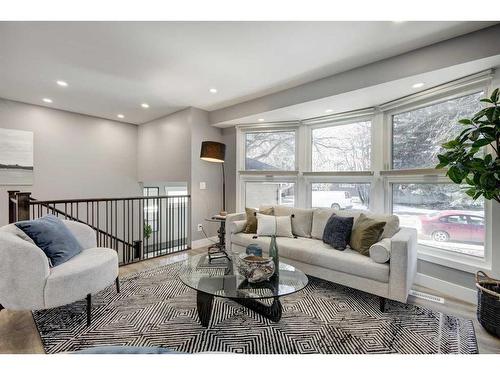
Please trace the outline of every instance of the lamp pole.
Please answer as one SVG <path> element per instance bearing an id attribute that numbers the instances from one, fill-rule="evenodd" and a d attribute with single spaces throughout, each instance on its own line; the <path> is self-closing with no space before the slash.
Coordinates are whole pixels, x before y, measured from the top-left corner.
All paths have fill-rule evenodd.
<path id="1" fill-rule="evenodd" d="M 222 211 L 225 212 L 226 212 L 225 199 L 225 171 L 224 164 L 226 163 L 221 163 L 222 171 L 222 180 L 223 184 L 222 189 Z"/>

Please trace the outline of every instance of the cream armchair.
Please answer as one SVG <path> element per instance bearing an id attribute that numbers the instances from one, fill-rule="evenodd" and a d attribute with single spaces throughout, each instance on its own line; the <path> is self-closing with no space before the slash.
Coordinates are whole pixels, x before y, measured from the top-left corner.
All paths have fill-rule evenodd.
<path id="1" fill-rule="evenodd" d="M 52 308 L 65 305 L 86 298 L 87 302 L 87 325 L 91 324 L 91 295 L 97 293 L 115 282 L 119 293 L 118 264 L 117 252 L 108 248 L 97 248 L 95 231 L 87 225 L 73 221 L 63 220 L 65 224 L 74 235 L 85 250 L 61 265 L 50 268 L 47 257 L 24 232 L 12 224 L 0 228 L 0 309 L 21 310 L 35 310 Z"/>

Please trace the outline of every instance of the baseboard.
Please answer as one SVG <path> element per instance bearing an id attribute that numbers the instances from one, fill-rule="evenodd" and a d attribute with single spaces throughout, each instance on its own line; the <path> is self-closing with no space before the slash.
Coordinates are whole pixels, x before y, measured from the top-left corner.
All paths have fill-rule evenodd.
<path id="1" fill-rule="evenodd" d="M 422 286 L 431 289 L 435 290 L 444 294 L 473 304 L 477 304 L 477 290 L 471 289 L 455 284 L 430 276 L 421 273 L 417 273 L 415 279 L 414 284 Z"/>
<path id="2" fill-rule="evenodd" d="M 218 239 L 217 235 L 212 237 L 205 238 L 198 240 L 192 241 L 191 244 L 191 248 L 194 249 L 209 246 L 210 244 L 217 243 Z"/>

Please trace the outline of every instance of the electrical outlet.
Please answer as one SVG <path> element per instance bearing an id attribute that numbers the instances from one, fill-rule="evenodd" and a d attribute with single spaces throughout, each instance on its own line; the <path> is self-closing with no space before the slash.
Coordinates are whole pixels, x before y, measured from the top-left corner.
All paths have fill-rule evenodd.
<path id="1" fill-rule="evenodd" d="M 198 224 L 197 227 L 197 231 L 200 232 L 204 229 L 203 228 L 202 224 Z"/>

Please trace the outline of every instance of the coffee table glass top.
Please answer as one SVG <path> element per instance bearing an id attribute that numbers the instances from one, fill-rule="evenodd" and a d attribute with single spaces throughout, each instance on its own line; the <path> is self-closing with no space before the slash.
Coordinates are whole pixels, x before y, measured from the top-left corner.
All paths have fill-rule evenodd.
<path id="1" fill-rule="evenodd" d="M 274 274 L 270 280 L 259 283 L 250 283 L 238 272 L 237 265 L 232 261 L 225 259 L 219 260 L 219 263 L 209 264 L 206 254 L 191 256 L 181 265 L 180 276 L 181 281 L 190 288 L 218 297 L 237 299 L 262 299 L 279 297 L 294 293 L 306 287 L 308 283 L 308 278 L 301 270 L 280 261 L 279 274 Z M 236 262 L 239 261 L 238 256 L 234 255 Z"/>

